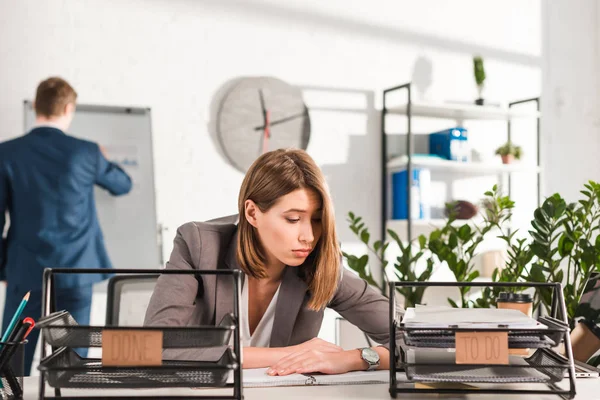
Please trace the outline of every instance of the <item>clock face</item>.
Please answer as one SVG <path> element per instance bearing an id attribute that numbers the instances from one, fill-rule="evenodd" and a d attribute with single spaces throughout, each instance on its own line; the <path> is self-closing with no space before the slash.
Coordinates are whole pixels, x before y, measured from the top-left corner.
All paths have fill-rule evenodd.
<path id="1" fill-rule="evenodd" d="M 225 96 L 218 111 L 217 124 L 217 134 L 225 154 L 234 167 L 245 173 L 250 166 L 263 152 L 287 147 L 306 149 L 310 138 L 310 120 L 307 107 L 304 103 L 300 89 L 275 78 L 269 77 L 251 77 L 241 79 Z"/>

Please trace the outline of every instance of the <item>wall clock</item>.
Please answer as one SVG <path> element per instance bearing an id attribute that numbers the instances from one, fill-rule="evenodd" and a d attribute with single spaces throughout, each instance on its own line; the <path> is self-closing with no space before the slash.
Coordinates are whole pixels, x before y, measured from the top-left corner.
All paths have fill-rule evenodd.
<path id="1" fill-rule="evenodd" d="M 217 117 L 217 135 L 226 157 L 232 165 L 242 172 L 246 172 L 255 159 L 266 151 L 290 147 L 303 149 L 307 148 L 310 136 L 310 120 L 307 107 L 304 103 L 300 89 L 276 78 L 270 77 L 246 77 L 240 79 L 225 95 L 219 107 Z"/>

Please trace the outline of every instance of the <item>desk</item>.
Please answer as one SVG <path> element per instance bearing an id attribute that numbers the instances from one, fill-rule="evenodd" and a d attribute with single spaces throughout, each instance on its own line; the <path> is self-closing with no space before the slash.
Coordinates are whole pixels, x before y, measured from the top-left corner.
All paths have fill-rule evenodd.
<path id="1" fill-rule="evenodd" d="M 388 390 L 388 384 L 375 384 L 369 385 L 317 386 L 293 387 L 255 388 L 244 389 L 244 396 L 246 400 L 276 400 L 287 399 L 333 400 L 364 399 L 391 399 Z M 65 389 L 61 393 L 68 396 L 88 396 L 92 395 L 101 396 L 116 396 L 121 395 L 146 397 L 158 400 L 161 396 L 178 395 L 198 395 L 200 391 L 202 395 L 228 395 L 232 393 L 232 389 L 150 389 L 128 390 L 101 390 L 96 391 L 90 390 Z M 600 379 L 589 378 L 577 380 L 577 394 L 576 399 L 589 400 L 600 400 Z M 455 397 L 461 399 L 492 400 L 520 399 L 543 400 L 557 400 L 559 396 L 546 396 L 532 395 L 528 396 L 506 395 L 475 395 Z M 38 400 L 39 377 L 25 377 L 25 400 Z M 398 395 L 398 399 L 418 398 L 427 399 L 443 398 L 435 395 L 411 396 Z M 55 391 L 48 386 L 46 395 L 53 396 Z M 450 399 L 450 396 L 444 396 L 443 399 Z"/>

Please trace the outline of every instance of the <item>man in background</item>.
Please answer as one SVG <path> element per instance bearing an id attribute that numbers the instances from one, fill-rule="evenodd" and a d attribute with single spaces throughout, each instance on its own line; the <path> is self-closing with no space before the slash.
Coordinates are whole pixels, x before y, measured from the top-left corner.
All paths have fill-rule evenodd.
<path id="1" fill-rule="evenodd" d="M 4 230 L 6 210 L 11 220 L 7 238 L 0 241 L 0 279 L 8 281 L 2 328 L 4 332 L 25 293 L 31 291 L 30 299 L 22 315 L 37 320 L 41 316 L 42 278 L 44 268 L 112 268 L 97 217 L 94 195 L 94 185 L 98 185 L 116 196 L 128 193 L 132 186 L 131 178 L 117 165 L 108 161 L 99 144 L 75 138 L 66 134 L 74 115 L 77 93 L 64 79 L 51 77 L 38 85 L 34 106 L 37 120 L 31 131 L 23 136 L 0 144 L 0 233 Z M 106 274 L 57 274 L 54 280 L 57 310 L 68 310 L 80 325 L 89 325 L 93 284 L 110 276 Z M 29 374 L 40 330 L 34 329 L 27 338 L 29 342 L 25 349 L 25 376 Z M 78 350 L 83 357 L 86 350 Z"/>

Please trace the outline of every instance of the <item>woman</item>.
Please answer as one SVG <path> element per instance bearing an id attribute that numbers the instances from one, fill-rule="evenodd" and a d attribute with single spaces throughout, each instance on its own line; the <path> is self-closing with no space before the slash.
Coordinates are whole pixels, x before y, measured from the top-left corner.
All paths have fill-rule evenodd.
<path id="1" fill-rule="evenodd" d="M 241 186 L 238 202 L 239 218 L 227 218 L 203 223 L 191 222 L 180 227 L 174 241 L 174 248 L 166 268 L 184 270 L 226 268 L 241 269 L 245 275 L 242 293 L 241 337 L 244 348 L 243 368 L 270 367 L 268 373 L 272 375 L 317 372 L 333 374 L 359 370 L 389 368 L 389 342 L 388 301 L 354 274 L 341 267 L 341 255 L 335 228 L 333 208 L 322 172 L 305 151 L 289 149 L 269 152 L 259 157 L 249 169 Z M 188 326 L 218 323 L 225 314 L 232 311 L 233 288 L 230 277 L 203 276 L 197 279 L 191 275 L 160 275 L 147 311 L 145 324 L 155 326 Z M 338 346 L 316 338 L 322 322 L 324 307 L 330 307 L 364 331 L 375 341 L 385 345 L 372 348 L 344 351 Z M 195 358 L 191 352 L 180 353 L 177 358 Z"/>

